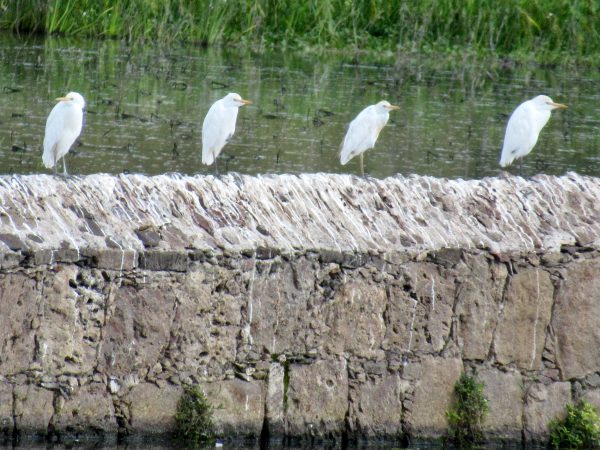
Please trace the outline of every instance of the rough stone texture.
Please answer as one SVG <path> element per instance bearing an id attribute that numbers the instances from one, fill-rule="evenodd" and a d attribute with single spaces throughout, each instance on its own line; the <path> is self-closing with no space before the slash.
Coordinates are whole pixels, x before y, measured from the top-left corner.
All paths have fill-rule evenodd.
<path id="1" fill-rule="evenodd" d="M 389 324 L 386 333 L 385 349 L 395 348 L 407 353 L 411 352 L 434 353 L 440 352 L 444 347 L 449 335 L 452 322 L 452 311 L 454 300 L 454 274 L 441 267 L 437 268 L 434 264 L 424 263 L 420 264 L 409 263 L 403 268 L 401 282 L 392 283 L 390 289 L 390 302 L 386 312 Z"/>
<path id="2" fill-rule="evenodd" d="M 492 263 L 483 255 L 466 255 L 462 256 L 466 261 L 465 267 L 460 269 L 466 274 L 460 277 L 456 293 L 457 306 L 456 311 L 458 318 L 457 324 L 458 341 L 462 348 L 463 359 L 485 361 L 489 354 L 491 346 L 501 309 L 503 291 L 507 275 L 506 265 Z"/>
<path id="3" fill-rule="evenodd" d="M 114 295 L 114 301 L 109 310 L 110 314 L 103 334 L 100 363 L 102 368 L 111 375 L 120 376 L 143 369 L 158 360 L 160 355 L 169 342 L 170 329 L 173 319 L 175 304 L 175 297 L 172 291 L 163 288 L 170 280 L 158 279 L 152 286 L 138 288 L 129 286 L 122 286 Z"/>
<path id="4" fill-rule="evenodd" d="M 38 433 L 45 434 L 47 430 L 51 418 L 54 412 L 53 403 L 54 394 L 51 391 L 31 385 L 21 385 L 15 386 L 14 393 L 14 397 L 15 425 L 18 430 L 27 434 L 34 433 Z"/>
<path id="5" fill-rule="evenodd" d="M 284 389 L 284 380 L 285 370 L 282 364 L 274 362 L 270 364 L 268 376 L 266 407 L 266 414 L 269 435 L 282 436 L 285 432 Z"/>
<path id="6" fill-rule="evenodd" d="M 0 185 L 0 195 L 4 200 L 0 234 L 12 235 L 8 245 L 0 240 L 8 253 L 11 247 L 33 254 L 41 250 L 54 250 L 54 261 L 80 260 L 84 248 L 107 248 L 107 238 L 113 247 L 145 252 L 145 243 L 150 244 L 154 255 L 185 251 L 191 248 L 207 250 L 227 249 L 235 251 L 262 248 L 281 250 L 307 249 L 342 251 L 437 251 L 444 248 L 462 249 L 479 248 L 499 252 L 559 251 L 562 245 L 598 246 L 600 242 L 599 180 L 570 173 L 562 177 L 539 175 L 530 180 L 513 176 L 478 180 L 452 180 L 413 176 L 409 177 L 396 176 L 382 180 L 330 174 L 283 175 L 254 177 L 238 175 L 184 177 L 177 175 L 154 176 L 98 174 L 68 179 L 44 175 L 4 177 L 5 182 Z M 173 262 L 178 258 L 158 259 L 157 264 Z M 155 239 L 145 239 L 150 229 Z"/>
<path id="7" fill-rule="evenodd" d="M 348 421 L 351 435 L 369 439 L 394 438 L 400 437 L 402 432 L 403 390 L 402 380 L 398 374 L 386 374 L 386 375 L 362 382 L 350 385 L 350 405 Z"/>
<path id="8" fill-rule="evenodd" d="M 237 274 L 224 269 L 206 264 L 189 272 L 181 278 L 182 287 L 176 291 L 177 303 L 173 305 L 175 309 L 167 351 L 168 357 L 166 363 L 172 363 L 179 373 L 193 375 L 198 379 L 221 379 L 235 359 L 238 339 L 242 325 L 242 308 L 246 303 L 246 296 L 240 295 L 241 276 L 236 281 Z"/>
<path id="9" fill-rule="evenodd" d="M 556 304 L 552 322 L 555 338 L 555 349 L 557 364 L 563 380 L 569 380 L 587 375 L 588 373 L 600 371 L 600 276 L 600 260 L 584 260 L 575 262 L 563 271 L 563 281 L 560 283 L 556 297 Z"/>
<path id="10" fill-rule="evenodd" d="M 497 361 L 504 365 L 515 364 L 519 367 L 526 370 L 540 369 L 541 359 L 544 346 L 546 329 L 550 320 L 554 290 L 548 273 L 540 269 L 536 268 L 520 271 L 511 277 L 507 290 L 501 317 L 496 331 L 495 350 Z"/>
<path id="11" fill-rule="evenodd" d="M 75 266 L 59 266 L 56 271 L 49 272 L 43 283 L 43 298 L 39 307 L 39 313 L 44 319 L 39 322 L 39 326 L 36 330 L 35 340 L 37 352 L 34 356 L 35 365 L 48 373 L 57 374 L 80 374 L 91 372 L 95 364 L 96 355 L 101 329 L 99 325 L 103 319 L 93 312 L 93 300 L 89 303 L 90 297 L 82 294 L 69 286 L 75 283 L 80 270 Z"/>
<path id="12" fill-rule="evenodd" d="M 0 437 L 4 436 L 7 437 L 11 436 L 14 428 L 13 411 L 13 386 L 7 382 L 0 381 Z"/>
<path id="13" fill-rule="evenodd" d="M 272 353 L 304 353 L 307 349 L 307 331 L 304 327 L 308 320 L 309 308 L 308 303 L 310 299 L 311 290 L 304 288 L 303 284 L 315 278 L 309 265 L 299 263 L 294 266 L 254 260 L 254 264 L 250 273 L 247 313 L 250 320 L 249 336 L 253 344 L 267 349 Z"/>
<path id="14" fill-rule="evenodd" d="M 28 176 L 0 177 L 0 408 L 0 433 L 36 433 L 60 440 L 70 432 L 98 436 L 166 433 L 172 430 L 175 410 L 183 385 L 200 385 L 218 408 L 215 419 L 220 431 L 230 436 L 258 438 L 262 431 L 277 439 L 298 436 L 321 438 L 435 438 L 445 435 L 454 384 L 464 367 L 485 382 L 491 410 L 486 429 L 491 439 L 538 440 L 546 434 L 546 418 L 560 413 L 570 392 L 600 405 L 600 334 L 598 302 L 600 263 L 600 180 L 571 174 L 561 177 L 507 177 L 465 181 L 412 176 L 377 180 L 338 175 L 291 175 L 252 177 L 231 174 L 219 177 L 143 176 L 138 175 L 71 177 Z"/>
<path id="15" fill-rule="evenodd" d="M 150 383 L 142 383 L 132 387 L 125 397 L 124 395 L 123 401 L 128 408 L 129 416 L 129 425 L 132 430 L 147 434 L 159 434 L 172 432 L 174 428 L 174 418 L 178 403 L 183 391 L 179 386 L 166 385 L 159 387 Z"/>
<path id="16" fill-rule="evenodd" d="M 597 411 L 600 411 L 600 389 L 595 389 L 588 391 L 586 391 L 582 398 L 583 399 L 589 402 L 595 407 Z"/>
<path id="17" fill-rule="evenodd" d="M 90 428 L 97 432 L 104 433 L 116 433 L 118 429 L 113 401 L 104 384 L 98 383 L 93 383 L 74 390 L 67 399 L 60 397 L 58 400 L 60 403 L 53 418 L 53 425 L 56 431 L 61 432 L 86 432 Z"/>
<path id="18" fill-rule="evenodd" d="M 217 432 L 223 435 L 233 437 L 241 437 L 245 436 L 258 437 L 261 431 L 264 419 L 265 389 L 264 383 L 256 381 L 245 381 L 238 379 L 232 379 L 202 385 L 210 402 L 216 408 L 214 418 Z"/>
<path id="19" fill-rule="evenodd" d="M 347 364 L 345 360 L 320 360 L 308 365 L 291 364 L 289 370 L 289 385 L 287 391 L 287 400 L 286 421 L 288 433 L 293 436 L 309 435 L 323 437 L 340 434 L 343 429 L 344 420 L 348 409 L 348 389 Z"/>
<path id="20" fill-rule="evenodd" d="M 528 441 L 543 441 L 548 439 L 548 423 L 552 420 L 564 418 L 566 412 L 565 408 L 567 404 L 572 403 L 571 390 L 571 385 L 568 383 L 555 383 L 550 385 L 546 385 L 539 383 L 534 383 L 526 391 L 524 415 L 525 424 L 525 436 Z"/>
<path id="21" fill-rule="evenodd" d="M 8 273 L 0 275 L 0 324 L 0 374 L 7 375 L 25 372 L 33 360 L 35 333 L 33 329 L 36 325 L 38 289 L 36 280 L 24 273 Z"/>
<path id="22" fill-rule="evenodd" d="M 408 400 L 404 405 L 406 409 L 405 422 L 410 432 L 424 437 L 442 437 L 447 427 L 447 420 L 445 412 L 451 408 L 454 385 L 460 376 L 463 369 L 462 360 L 454 358 L 450 359 L 427 357 L 420 363 L 416 363 L 406 371 L 404 377 L 409 379 L 412 385 L 409 391 Z"/>
<path id="23" fill-rule="evenodd" d="M 365 283 L 350 282 L 344 284 L 331 300 L 322 306 L 321 311 L 327 330 L 324 334 L 324 349 L 327 354 L 342 355 L 348 355 L 373 359 L 380 359 L 384 356 L 381 347 L 385 332 L 384 313 L 387 301 L 386 293 L 383 286 L 372 286 Z"/>
<path id="24" fill-rule="evenodd" d="M 484 394 L 488 400 L 489 407 L 489 411 L 486 422 L 484 424 L 484 430 L 487 436 L 493 439 L 502 439 L 517 440 L 521 438 L 521 434 L 523 427 L 523 406 L 524 402 L 523 381 L 521 374 L 515 371 L 502 372 L 496 369 L 483 369 L 477 373 L 477 378 L 485 384 Z"/>

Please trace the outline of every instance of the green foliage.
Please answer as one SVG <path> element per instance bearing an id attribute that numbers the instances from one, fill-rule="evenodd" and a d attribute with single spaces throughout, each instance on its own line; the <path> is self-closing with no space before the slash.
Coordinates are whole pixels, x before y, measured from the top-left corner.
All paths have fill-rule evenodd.
<path id="1" fill-rule="evenodd" d="M 575 405 L 567 405 L 567 416 L 562 420 L 557 420 L 551 421 L 549 425 L 550 431 L 550 444 L 553 449 L 596 449 L 600 448 L 600 419 L 594 407 L 589 403 L 584 400 Z"/>
<path id="2" fill-rule="evenodd" d="M 215 438 L 215 434 L 213 420 L 213 413 L 214 409 L 201 389 L 195 387 L 184 387 L 184 392 L 179 402 L 175 418 L 176 424 L 176 433 L 179 438 L 191 444 L 212 444 Z"/>
<path id="3" fill-rule="evenodd" d="M 313 47 L 390 50 L 449 51 L 458 48 L 498 55 L 535 55 L 538 60 L 557 59 L 556 54 L 585 58 L 600 54 L 600 2 L 576 0 L 361 0 L 198 0 L 192 1 L 170 0 L 0 0 L 0 28 L 23 32 L 32 31 L 73 35 L 103 36 L 163 43 L 182 41 L 206 44 L 242 44 L 254 47 L 272 46 Z"/>
<path id="4" fill-rule="evenodd" d="M 483 440 L 482 425 L 488 411 L 488 402 L 483 393 L 484 387 L 484 383 L 478 381 L 473 377 L 463 373 L 454 386 L 455 402 L 452 410 L 446 412 L 449 422 L 449 438 L 450 442 L 459 448 L 470 448 Z"/>

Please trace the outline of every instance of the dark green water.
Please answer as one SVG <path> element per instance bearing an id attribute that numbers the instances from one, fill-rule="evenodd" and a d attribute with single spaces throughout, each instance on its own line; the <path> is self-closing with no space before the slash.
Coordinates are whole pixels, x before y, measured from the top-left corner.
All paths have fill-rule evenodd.
<path id="1" fill-rule="evenodd" d="M 338 150 L 348 122 L 364 107 L 383 98 L 400 105 L 381 134 L 375 149 L 366 152 L 366 169 L 372 176 L 383 177 L 398 173 L 470 178 L 499 174 L 498 160 L 507 118 L 517 104 L 542 92 L 571 107 L 552 116 L 535 149 L 524 161 L 523 174 L 539 173 L 560 174 L 571 171 L 600 176 L 600 73 L 526 67 L 510 67 L 493 71 L 485 67 L 454 63 L 451 69 L 419 57 L 398 59 L 389 55 L 374 63 L 359 57 L 278 53 L 257 55 L 228 49 L 129 47 L 114 41 L 83 41 L 0 36 L 0 52 L 3 63 L 0 72 L 0 173 L 25 173 L 50 172 L 41 165 L 41 145 L 46 117 L 54 104 L 54 98 L 71 90 L 82 92 L 88 103 L 84 131 L 73 154 L 68 154 L 68 167 L 71 174 L 138 172 L 152 174 L 175 171 L 187 174 L 213 173 L 214 168 L 201 165 L 201 122 L 211 103 L 232 90 L 255 103 L 240 110 L 236 135 L 220 157 L 220 169 L 248 174 L 318 172 L 359 173 L 358 158 L 343 167 L 339 165 Z"/>

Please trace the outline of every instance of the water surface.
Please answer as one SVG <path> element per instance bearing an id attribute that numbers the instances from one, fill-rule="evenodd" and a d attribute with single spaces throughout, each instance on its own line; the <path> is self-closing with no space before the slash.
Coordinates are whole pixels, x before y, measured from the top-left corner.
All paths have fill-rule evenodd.
<path id="1" fill-rule="evenodd" d="M 374 149 L 366 152 L 365 169 L 371 176 L 384 177 L 398 173 L 473 178 L 499 174 L 498 161 L 507 117 L 520 102 L 543 92 L 571 108 L 553 114 L 533 152 L 524 161 L 522 174 L 546 173 L 559 175 L 571 170 L 590 175 L 599 175 L 600 72 L 564 70 L 507 64 L 503 70 L 493 70 L 484 66 L 454 64 L 451 69 L 419 57 L 401 58 L 388 55 L 373 63 L 374 58 L 273 52 L 262 54 L 230 49 L 207 49 L 196 47 L 130 47 L 115 41 L 86 41 L 55 38 L 18 38 L 11 35 L 0 36 L 0 53 L 4 63 L 0 69 L 0 173 L 50 173 L 41 163 L 41 145 L 46 117 L 55 103 L 53 99 L 73 89 L 85 95 L 88 104 L 83 135 L 67 160 L 71 174 L 140 172 L 150 175 L 174 171 L 186 174 L 214 173 L 215 168 L 201 165 L 201 123 L 211 103 L 233 90 L 255 103 L 240 110 L 236 134 L 219 159 L 219 172 L 234 171 L 247 174 L 320 172 L 359 173 L 358 157 L 345 166 L 339 166 L 338 150 L 347 125 L 362 108 L 384 98 L 402 107 L 392 114 Z"/>

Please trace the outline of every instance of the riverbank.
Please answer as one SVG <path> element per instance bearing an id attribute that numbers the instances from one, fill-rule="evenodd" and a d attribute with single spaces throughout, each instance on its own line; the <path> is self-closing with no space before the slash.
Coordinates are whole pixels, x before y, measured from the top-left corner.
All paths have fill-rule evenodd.
<path id="1" fill-rule="evenodd" d="M 485 58 L 493 56 L 518 60 L 534 60 L 539 63 L 596 62 L 600 59 L 600 25 L 596 19 L 598 12 L 594 2 L 572 2 L 565 0 L 532 3 L 523 1 L 500 2 L 489 0 L 466 2 L 459 0 L 428 0 L 417 2 L 374 0 L 318 2 L 298 2 L 290 0 L 278 2 L 257 2 L 249 0 L 181 2 L 177 0 L 144 0 L 105 2 L 90 0 L 64 0 L 56 1 L 28 0 L 8 3 L 0 16 L 0 29 L 21 33 L 61 34 L 70 36 L 112 38 L 139 42 L 148 41 L 154 44 L 180 42 L 202 45 L 237 45 L 259 50 L 273 47 L 316 50 L 335 49 L 348 52 L 405 53 L 414 51 L 439 54 L 473 52 Z"/>

